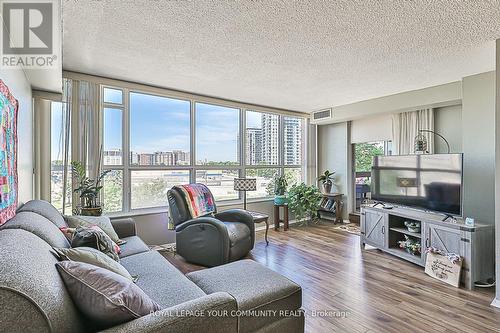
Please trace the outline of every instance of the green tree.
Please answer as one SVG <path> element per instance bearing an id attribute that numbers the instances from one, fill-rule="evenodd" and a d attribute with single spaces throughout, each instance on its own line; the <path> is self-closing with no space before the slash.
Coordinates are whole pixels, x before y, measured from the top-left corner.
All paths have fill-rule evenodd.
<path id="1" fill-rule="evenodd" d="M 370 172 L 372 165 L 374 156 L 384 155 L 384 149 L 382 143 L 359 143 L 355 145 L 355 168 L 356 172 Z"/>

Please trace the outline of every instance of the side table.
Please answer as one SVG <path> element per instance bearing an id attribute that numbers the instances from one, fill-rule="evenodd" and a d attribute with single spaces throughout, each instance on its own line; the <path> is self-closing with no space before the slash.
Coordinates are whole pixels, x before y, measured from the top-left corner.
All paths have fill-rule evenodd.
<path id="1" fill-rule="evenodd" d="M 279 230 L 280 222 L 283 222 L 284 226 L 284 231 L 287 231 L 289 228 L 289 221 L 288 204 L 284 203 L 286 204 L 274 204 L 274 227 L 277 232 Z M 283 219 L 280 219 L 280 207 L 282 207 L 284 212 L 284 216 Z"/>
<path id="2" fill-rule="evenodd" d="M 263 222 L 265 222 L 266 226 L 265 237 L 266 242 L 266 246 L 269 245 L 268 236 L 269 223 L 268 218 L 270 217 L 266 214 L 259 212 L 248 211 L 252 216 L 255 224 Z"/>

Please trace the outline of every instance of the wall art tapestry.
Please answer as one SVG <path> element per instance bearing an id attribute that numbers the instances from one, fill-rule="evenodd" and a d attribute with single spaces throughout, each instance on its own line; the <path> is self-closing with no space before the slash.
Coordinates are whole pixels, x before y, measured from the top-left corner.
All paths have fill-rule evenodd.
<path id="1" fill-rule="evenodd" d="M 0 226 L 14 216 L 17 208 L 18 196 L 17 161 L 17 122 L 18 102 L 11 94 L 8 88 L 2 80 L 0 80 Z"/>

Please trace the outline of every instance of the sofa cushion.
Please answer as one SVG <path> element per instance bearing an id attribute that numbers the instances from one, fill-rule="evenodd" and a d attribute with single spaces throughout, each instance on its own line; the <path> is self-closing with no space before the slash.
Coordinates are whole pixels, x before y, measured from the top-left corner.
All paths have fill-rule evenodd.
<path id="1" fill-rule="evenodd" d="M 227 229 L 230 242 L 230 246 L 232 247 L 238 242 L 247 238 L 250 237 L 250 230 L 246 224 L 239 222 L 223 222 L 225 225 Z"/>
<path id="2" fill-rule="evenodd" d="M 31 212 L 35 213 L 44 217 L 53 223 L 58 227 L 63 227 L 67 226 L 65 220 L 61 214 L 53 205 L 46 201 L 40 200 L 32 200 L 25 203 L 20 209 L 19 207 L 18 212 Z"/>
<path id="3" fill-rule="evenodd" d="M 28 211 L 18 212 L 15 217 L 5 223 L 2 227 L 2 229 L 22 229 L 30 232 L 41 238 L 51 246 L 58 248 L 69 248 L 70 244 L 65 236 L 56 225 L 46 218 L 38 214 Z M 26 247 L 29 244 L 25 244 Z"/>
<path id="4" fill-rule="evenodd" d="M 247 259 L 212 268 L 189 273 L 187 277 L 195 283 L 207 294 L 223 291 L 227 292 L 233 296 L 237 301 L 239 310 L 262 310 L 293 311 L 299 309 L 301 305 L 301 287 L 285 277 L 271 270 L 252 260 Z M 279 318 L 272 316 L 263 317 L 255 316 L 242 316 L 240 320 L 242 332 L 247 332 L 254 331 Z"/>
<path id="5" fill-rule="evenodd" d="M 160 310 L 160 306 L 153 301 L 138 287 L 130 280 L 109 270 L 85 263 L 69 261 L 64 261 L 56 264 L 56 265 L 73 300 L 81 312 L 99 328 L 107 328 L 130 321 Z"/>
<path id="6" fill-rule="evenodd" d="M 205 294 L 199 287 L 187 278 L 160 254 L 156 251 L 150 251 L 129 256 L 122 259 L 121 263 L 129 272 L 133 276 L 137 275 L 138 277 L 136 284 L 148 295 L 163 308 L 165 308 L 204 296 Z"/>
<path id="7" fill-rule="evenodd" d="M 94 225 L 99 226 L 116 244 L 120 245 L 121 241 L 114 229 L 110 221 L 109 217 L 103 216 L 96 217 L 90 216 L 82 216 L 77 215 L 73 216 L 65 216 L 64 218 L 67 224 L 71 228 L 76 228 L 79 226 L 88 227 Z"/>
<path id="8" fill-rule="evenodd" d="M 119 255 L 121 259 L 122 258 L 128 257 L 128 256 L 140 253 L 149 251 L 149 247 L 142 241 L 142 239 L 137 236 L 133 236 L 129 237 L 126 237 L 122 239 L 127 242 L 119 246 L 121 250 Z"/>
<path id="9" fill-rule="evenodd" d="M 110 258 L 110 257 L 96 249 L 89 247 L 80 247 L 76 248 L 54 248 L 55 255 L 62 261 L 67 260 L 73 261 L 82 262 L 93 265 L 109 270 L 126 278 L 132 281 L 135 280 L 123 266 L 118 262 Z"/>
<path id="10" fill-rule="evenodd" d="M 56 257 L 51 254 L 51 246 L 31 232 L 18 229 L 2 229 L 0 233 L 0 306 L 2 310 L 0 317 L 1 331 L 8 332 L 81 332 L 86 331 L 83 319 L 73 303 L 55 266 L 58 261 Z"/>

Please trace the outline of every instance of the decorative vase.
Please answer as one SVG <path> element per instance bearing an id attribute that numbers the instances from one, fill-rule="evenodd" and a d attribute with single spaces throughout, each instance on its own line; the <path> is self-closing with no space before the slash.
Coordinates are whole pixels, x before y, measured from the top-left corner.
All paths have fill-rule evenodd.
<path id="1" fill-rule="evenodd" d="M 327 193 L 331 193 L 332 186 L 332 182 L 323 182 L 323 187 L 324 193 L 329 194 Z"/>
<path id="2" fill-rule="evenodd" d="M 102 214 L 102 207 L 100 206 L 96 207 L 81 207 L 80 210 L 80 214 L 84 216 L 101 216 Z"/>
<path id="3" fill-rule="evenodd" d="M 287 200 L 285 195 L 275 195 L 274 202 L 274 204 L 278 205 L 282 205 L 286 203 Z"/>

